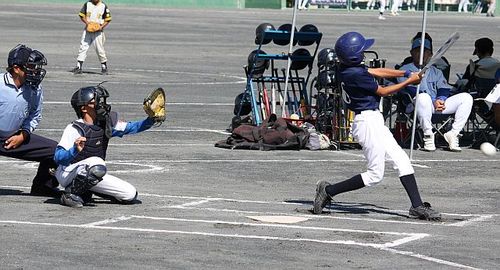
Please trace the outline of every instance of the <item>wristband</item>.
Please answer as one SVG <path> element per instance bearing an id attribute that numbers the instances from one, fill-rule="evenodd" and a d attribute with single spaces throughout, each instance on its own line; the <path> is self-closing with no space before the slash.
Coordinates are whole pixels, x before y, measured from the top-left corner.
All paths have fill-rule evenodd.
<path id="1" fill-rule="evenodd" d="M 404 78 L 405 77 L 407 78 L 411 76 L 412 72 L 410 70 L 406 70 L 404 74 Z"/>

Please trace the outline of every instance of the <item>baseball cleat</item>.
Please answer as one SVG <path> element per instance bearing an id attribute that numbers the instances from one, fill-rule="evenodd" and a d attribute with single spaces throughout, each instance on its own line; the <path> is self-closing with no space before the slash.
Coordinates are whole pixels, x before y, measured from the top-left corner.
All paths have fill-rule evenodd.
<path id="1" fill-rule="evenodd" d="M 409 211 L 409 217 L 412 218 L 424 220 L 435 221 L 440 221 L 441 219 L 441 214 L 433 209 L 432 208 L 430 204 L 431 203 L 425 202 L 420 206 L 416 207 L 411 207 Z"/>
<path id="2" fill-rule="evenodd" d="M 318 181 L 317 183 L 316 194 L 314 202 L 313 214 L 321 214 L 323 209 L 326 205 L 331 203 L 331 196 L 327 194 L 326 189 L 326 187 L 330 185 L 330 183 L 326 181 Z"/>
<path id="3" fill-rule="evenodd" d="M 84 203 L 84 202 L 80 196 L 74 194 L 68 193 L 63 193 L 61 196 L 61 204 L 64 205 L 74 208 L 82 208 Z"/>

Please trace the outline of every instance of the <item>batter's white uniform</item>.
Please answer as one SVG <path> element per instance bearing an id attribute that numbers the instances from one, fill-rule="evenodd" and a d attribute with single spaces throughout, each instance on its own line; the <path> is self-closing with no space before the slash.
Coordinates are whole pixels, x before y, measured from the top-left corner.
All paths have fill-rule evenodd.
<path id="1" fill-rule="evenodd" d="M 357 66 L 355 67 L 341 68 L 339 72 L 339 77 L 342 82 L 343 98 L 349 109 L 356 113 L 352 127 L 353 138 L 362 146 L 364 155 L 367 161 L 367 171 L 361 174 L 362 179 L 365 186 L 372 186 L 382 181 L 385 170 L 385 162 L 386 160 L 392 163 L 394 169 L 398 171 L 399 177 L 414 174 L 414 171 L 408 156 L 404 150 L 399 146 L 389 129 L 385 125 L 382 113 L 378 110 L 380 101 L 380 97 L 376 92 L 379 86 L 375 79 L 367 70 L 366 66 Z"/>
<path id="2" fill-rule="evenodd" d="M 355 116 L 352 128 L 354 138 L 362 147 L 364 155 L 368 162 L 367 167 L 367 171 L 361 174 L 365 186 L 372 186 L 382 181 L 385 169 L 385 160 L 389 161 L 398 172 L 399 177 L 407 175 L 414 174 L 414 170 L 406 153 L 399 145 L 394 138 L 392 133 L 384 123 L 383 115 L 377 110 L 365 110 Z"/>

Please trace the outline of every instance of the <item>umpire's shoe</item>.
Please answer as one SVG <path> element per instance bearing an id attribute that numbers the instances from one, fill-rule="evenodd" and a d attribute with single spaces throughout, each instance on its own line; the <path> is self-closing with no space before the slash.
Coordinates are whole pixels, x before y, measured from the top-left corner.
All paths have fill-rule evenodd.
<path id="1" fill-rule="evenodd" d="M 31 196 L 39 196 L 48 197 L 59 198 L 61 195 L 62 191 L 57 188 L 53 188 L 43 185 L 37 185 L 33 184 L 31 188 L 30 193 Z"/>
<path id="2" fill-rule="evenodd" d="M 431 203 L 425 202 L 420 206 L 416 207 L 411 207 L 409 211 L 409 217 L 412 218 L 424 220 L 435 221 L 440 221 L 441 219 L 441 214 L 438 212 L 432 209 L 432 208 L 430 204 Z"/>
<path id="3" fill-rule="evenodd" d="M 64 205 L 75 208 L 82 208 L 84 203 L 83 199 L 80 196 L 66 192 L 61 195 L 61 204 Z"/>
<path id="4" fill-rule="evenodd" d="M 326 187 L 330 185 L 330 183 L 326 181 L 318 181 L 317 183 L 316 194 L 314 202 L 313 214 L 321 214 L 324 207 L 331 202 L 331 196 L 327 194 L 326 189 Z"/>

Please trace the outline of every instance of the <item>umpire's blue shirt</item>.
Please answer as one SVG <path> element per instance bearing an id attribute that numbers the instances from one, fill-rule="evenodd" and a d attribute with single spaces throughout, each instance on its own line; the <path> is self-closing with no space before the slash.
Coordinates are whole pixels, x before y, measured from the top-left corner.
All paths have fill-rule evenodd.
<path id="1" fill-rule="evenodd" d="M 32 133 L 38 125 L 41 118 L 43 95 L 42 87 L 40 86 L 36 89 L 29 85 L 25 84 L 18 88 L 16 87 L 11 74 L 7 72 L 7 73 L 0 74 L 0 138 L 5 138 L 11 136 L 21 129 L 26 131 Z"/>

